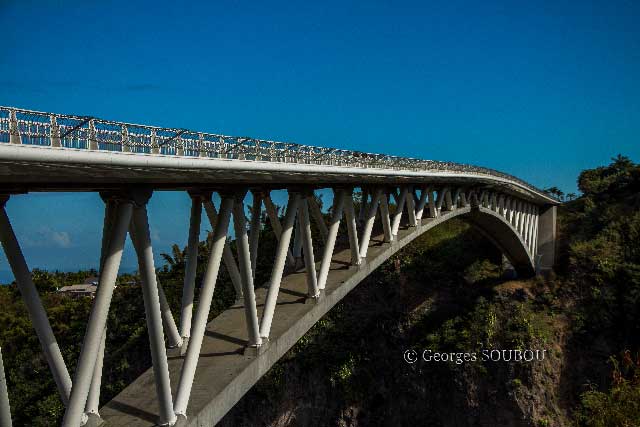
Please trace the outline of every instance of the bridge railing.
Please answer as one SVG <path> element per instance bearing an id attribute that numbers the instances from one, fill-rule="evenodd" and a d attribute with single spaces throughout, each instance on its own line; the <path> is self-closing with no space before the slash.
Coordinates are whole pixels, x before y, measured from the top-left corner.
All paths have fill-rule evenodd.
<path id="1" fill-rule="evenodd" d="M 331 148 L 311 146 L 291 143 L 192 131 L 184 129 L 158 127 L 105 120 L 93 117 L 56 114 L 0 106 L 0 142 L 79 149 L 116 151 L 136 153 L 263 161 L 363 168 L 374 168 L 415 171 L 440 171 L 478 174 L 503 178 L 518 183 L 534 192 L 542 194 L 541 190 L 516 177 L 492 169 L 465 164 L 402 157 Z"/>

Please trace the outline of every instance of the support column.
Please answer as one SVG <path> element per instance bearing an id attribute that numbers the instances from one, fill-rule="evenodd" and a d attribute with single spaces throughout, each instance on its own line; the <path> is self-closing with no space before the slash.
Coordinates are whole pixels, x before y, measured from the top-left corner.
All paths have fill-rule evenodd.
<path id="1" fill-rule="evenodd" d="M 1 347 L 0 349 L 0 427 L 12 427 L 11 413 L 10 409 L 10 405 L 3 361 Z"/>
<path id="2" fill-rule="evenodd" d="M 431 187 L 427 187 L 426 189 L 428 200 L 428 206 L 429 218 L 436 218 L 438 215 L 438 210 L 436 209 L 435 200 L 433 196 L 433 191 Z"/>
<path id="3" fill-rule="evenodd" d="M 335 246 L 337 236 L 345 202 L 347 196 L 344 190 L 334 191 L 334 199 L 333 203 L 332 214 L 328 231 L 328 237 L 324 249 L 319 273 L 317 287 L 321 290 L 325 289 L 327 279 Z"/>
<path id="4" fill-rule="evenodd" d="M 135 234 L 132 240 L 136 250 L 141 278 L 146 320 L 149 334 L 149 338 L 155 384 L 160 412 L 158 425 L 169 425 L 175 422 L 176 416 L 173 410 L 173 406 L 167 358 L 165 347 L 160 299 L 149 232 L 148 219 L 146 204 L 152 193 L 140 191 L 132 216 L 132 229 Z"/>
<path id="5" fill-rule="evenodd" d="M 162 286 L 159 282 L 155 273 L 155 265 L 154 267 L 154 274 L 159 300 L 162 323 L 164 332 L 166 333 L 167 339 L 167 348 L 173 348 L 182 347 L 183 341 L 178 330 L 165 294 Z M 134 248 L 138 248 L 138 233 L 132 219 L 132 223 L 129 228 L 129 234 Z"/>
<path id="6" fill-rule="evenodd" d="M 0 239 L 8 261 L 17 283 L 31 321 L 36 332 L 63 403 L 67 406 L 71 391 L 72 383 L 62 355 L 37 290 L 34 284 L 28 267 L 6 212 L 5 205 L 10 196 L 0 196 Z"/>
<path id="7" fill-rule="evenodd" d="M 366 211 L 367 211 L 368 200 L 370 193 L 369 189 L 365 187 L 361 187 L 361 202 L 358 217 L 358 223 L 363 224 L 365 220 Z"/>
<path id="8" fill-rule="evenodd" d="M 445 200 L 447 196 L 449 193 L 449 188 L 445 187 L 438 191 L 437 196 L 436 205 L 435 207 L 437 216 L 440 216 L 442 214 L 443 206 L 444 206 L 446 211 L 446 205 Z"/>
<path id="9" fill-rule="evenodd" d="M 261 218 L 263 193 L 260 191 L 252 191 L 253 198 L 252 207 L 252 214 L 250 226 L 249 246 L 250 252 L 250 257 L 252 272 L 252 277 L 255 281 L 255 277 L 257 265 L 257 259 L 259 240 L 261 229 Z"/>
<path id="10" fill-rule="evenodd" d="M 400 195 L 396 199 L 397 208 L 395 214 L 394 212 L 393 221 L 391 227 L 391 232 L 392 236 L 397 236 L 402 216 L 403 211 L 406 203 L 408 191 L 408 187 L 404 186 L 401 190 Z M 409 213 L 410 220 L 409 221 L 411 226 L 411 214 Z M 414 209 L 408 209 L 410 213 Z M 415 220 L 415 210 L 413 219 Z M 398 195 L 394 193 L 394 197 Z"/>
<path id="11" fill-rule="evenodd" d="M 102 333 L 102 337 L 95 364 L 93 375 L 85 408 L 85 414 L 90 417 L 100 418 L 99 411 L 99 403 L 101 388 L 101 381 L 107 328 L 105 324 L 105 328 Z M 100 195 L 105 204 L 105 209 L 99 265 L 99 271 L 103 271 L 104 262 L 109 246 L 109 239 L 112 232 L 117 204 L 117 200 L 108 194 L 102 193 Z"/>
<path id="12" fill-rule="evenodd" d="M 228 241 L 225 237 L 225 244 L 223 250 L 222 260 L 229 275 L 236 292 L 236 299 L 238 300 L 242 299 L 242 279 Z M 215 230 L 218 218 L 218 215 L 212 201 L 211 201 L 210 197 L 204 201 L 204 207 L 212 229 Z"/>
<path id="13" fill-rule="evenodd" d="M 309 203 L 309 199 L 313 197 L 313 195 L 305 197 L 301 202 L 300 219 L 300 228 L 302 232 L 301 238 L 304 248 L 303 247 L 306 274 L 308 289 L 308 297 L 313 298 L 319 298 L 319 293 L 315 265 L 315 261 L 311 230 L 308 205 Z"/>
<path id="14" fill-rule="evenodd" d="M 391 229 L 388 200 L 388 195 L 385 190 L 382 194 L 379 199 L 379 205 L 382 224 L 383 226 L 384 242 L 387 243 L 394 241 Z"/>
<path id="15" fill-rule="evenodd" d="M 537 256 L 537 250 L 538 236 L 539 214 L 539 207 L 537 206 L 536 205 L 535 210 L 534 226 L 533 231 L 532 246 L 531 253 L 535 263 Z"/>
<path id="16" fill-rule="evenodd" d="M 278 217 L 277 210 L 270 197 L 270 195 L 267 195 L 264 200 L 265 206 L 269 220 L 276 236 L 276 240 L 280 241 L 282 233 L 282 225 L 281 225 Z M 291 267 L 295 266 L 295 261 L 291 252 L 287 246 L 287 252 L 286 257 L 287 265 L 291 266 Z"/>
<path id="17" fill-rule="evenodd" d="M 324 243 L 326 244 L 329 232 L 320 208 L 316 200 L 314 195 L 307 198 L 308 208 L 318 228 L 321 237 Z"/>
<path id="18" fill-rule="evenodd" d="M 418 199 L 418 203 L 416 203 L 416 199 L 412 195 L 410 198 L 410 204 L 406 205 L 408 209 L 411 205 L 411 204 L 415 205 L 414 210 L 415 214 L 414 215 L 416 219 L 416 224 L 421 221 L 424 214 L 424 208 L 427 203 L 427 197 L 429 193 L 426 187 L 422 187 L 420 190 L 420 198 Z M 411 217 L 409 217 L 409 223 L 411 223 Z"/>
<path id="19" fill-rule="evenodd" d="M 366 216 L 366 220 L 362 236 L 360 242 L 360 256 L 362 259 L 366 258 L 367 253 L 370 239 L 380 198 L 383 197 L 381 189 L 377 189 L 373 195 L 371 203 L 368 207 L 368 211 Z"/>
<path id="20" fill-rule="evenodd" d="M 294 268 L 297 270 L 302 264 L 302 237 L 301 239 L 302 232 L 300 220 L 300 216 L 299 215 L 295 225 L 294 237 L 293 250 L 294 261 L 295 259 Z"/>
<path id="21" fill-rule="evenodd" d="M 213 239 L 206 270 L 199 296 L 199 301 L 193 321 L 192 333 L 185 357 L 176 395 L 174 406 L 175 413 L 182 419 L 186 419 L 186 413 L 202 343 L 206 328 L 207 320 L 218 275 L 223 250 L 225 246 L 233 202 L 233 197 L 223 194 L 217 223 L 213 231 Z"/>
<path id="22" fill-rule="evenodd" d="M 96 357 L 104 331 L 122 254 L 127 231 L 131 220 L 133 207 L 131 200 L 122 200 L 117 205 L 114 224 L 109 242 L 109 248 L 105 257 L 103 269 L 100 273 L 99 281 L 100 285 L 97 290 L 84 338 L 81 352 L 79 357 L 68 406 L 62 423 L 62 427 L 76 427 L 80 425 L 96 363 Z"/>
<path id="23" fill-rule="evenodd" d="M 88 396 L 85 408 L 85 412 L 88 417 L 93 417 L 100 418 L 99 411 L 99 404 L 102 372 L 103 368 L 104 355 L 106 340 L 106 325 L 104 331 L 103 331 L 99 349 L 96 359 L 92 378 Z"/>
<path id="24" fill-rule="evenodd" d="M 539 272 L 552 270 L 555 260 L 556 226 L 557 208 L 554 204 L 550 206 L 541 207 L 538 221 L 537 252 L 539 255 L 539 260 L 537 260 L 537 271 Z"/>
<path id="25" fill-rule="evenodd" d="M 259 332 L 259 327 L 255 297 L 255 292 L 253 284 L 253 279 L 246 226 L 246 222 L 243 199 L 246 193 L 244 191 L 240 194 L 236 194 L 234 198 L 233 214 L 239 269 L 242 280 L 245 316 L 248 330 L 248 346 L 253 347 L 259 347 L 262 343 Z"/>
<path id="26" fill-rule="evenodd" d="M 199 245 L 199 237 L 201 225 L 202 207 L 202 195 L 195 193 L 190 193 L 191 200 L 190 221 L 189 231 L 186 256 L 185 272 L 181 305 L 180 330 L 180 336 L 182 337 L 183 345 L 187 345 L 190 335 L 193 307 Z"/>
<path id="27" fill-rule="evenodd" d="M 276 255 L 267 293 L 262 318 L 260 324 L 260 335 L 262 339 L 268 339 L 276 304 L 285 264 L 285 260 L 290 241 L 296 215 L 300 199 L 299 193 L 290 192 L 284 220 L 282 233 L 276 251 Z"/>
<path id="28" fill-rule="evenodd" d="M 345 201 L 346 205 L 345 210 L 345 215 L 347 223 L 347 229 L 351 255 L 351 265 L 360 265 L 361 263 L 360 253 L 357 229 L 357 224 L 353 199 L 353 189 L 349 189 L 345 194 Z"/>

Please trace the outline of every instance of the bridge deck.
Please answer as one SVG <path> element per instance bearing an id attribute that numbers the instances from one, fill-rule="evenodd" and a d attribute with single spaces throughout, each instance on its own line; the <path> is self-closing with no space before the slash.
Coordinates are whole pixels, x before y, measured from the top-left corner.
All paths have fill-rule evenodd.
<path id="1" fill-rule="evenodd" d="M 316 304 L 304 304 L 307 287 L 304 271 L 293 273 L 283 278 L 271 331 L 271 341 L 259 357 L 244 355 L 242 351 L 247 340 L 247 335 L 243 306 L 238 304 L 223 312 L 208 324 L 203 343 L 188 410 L 189 426 L 210 426 L 215 424 L 304 333 L 366 276 L 394 253 L 428 228 L 446 220 L 451 214 L 434 219 L 423 219 L 420 227 L 400 230 L 394 243 L 383 243 L 383 236 L 379 235 L 372 238 L 367 257 L 368 261 L 359 267 L 350 267 L 350 253 L 348 249 L 337 251 L 334 255 L 323 298 Z M 108 426 L 148 427 L 156 423 L 158 410 L 153 375 L 151 368 L 99 411 Z M 171 383 L 174 396 L 182 365 L 182 357 L 172 357 L 169 361 Z M 258 288 L 255 293 L 260 317 L 266 294 L 266 288 Z"/>

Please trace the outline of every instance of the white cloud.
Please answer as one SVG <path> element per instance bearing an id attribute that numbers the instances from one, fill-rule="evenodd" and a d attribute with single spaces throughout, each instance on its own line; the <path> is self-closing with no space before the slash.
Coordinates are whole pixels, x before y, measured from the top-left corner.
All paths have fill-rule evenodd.
<path id="1" fill-rule="evenodd" d="M 71 238 L 69 233 L 65 231 L 57 231 L 47 227 L 41 227 L 39 230 L 35 231 L 32 235 L 28 236 L 24 239 L 24 246 L 29 247 L 45 247 L 68 248 L 72 246 Z"/>

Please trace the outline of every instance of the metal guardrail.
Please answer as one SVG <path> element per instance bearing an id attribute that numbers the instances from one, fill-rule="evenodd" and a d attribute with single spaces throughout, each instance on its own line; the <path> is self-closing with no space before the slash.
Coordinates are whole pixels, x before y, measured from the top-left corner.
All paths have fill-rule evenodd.
<path id="1" fill-rule="evenodd" d="M 173 128 L 165 128 L 111 121 L 92 117 L 57 114 L 0 106 L 0 143 L 11 143 L 82 149 L 214 158 L 264 161 L 364 168 L 378 168 L 395 170 L 473 173 L 506 179 L 516 182 L 536 193 L 546 194 L 539 189 L 516 177 L 492 169 L 459 163 L 417 159 L 332 148 L 319 147 L 245 137 L 230 136 Z"/>

